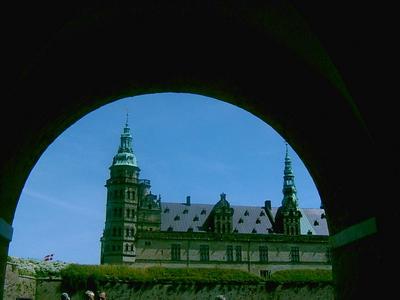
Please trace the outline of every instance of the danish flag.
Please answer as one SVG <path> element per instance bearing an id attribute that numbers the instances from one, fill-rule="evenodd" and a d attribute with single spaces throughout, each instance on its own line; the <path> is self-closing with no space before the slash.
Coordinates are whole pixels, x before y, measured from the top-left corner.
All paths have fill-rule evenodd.
<path id="1" fill-rule="evenodd" d="M 44 258 L 44 261 L 49 261 L 53 260 L 53 255 L 55 254 L 48 254 L 50 255 L 46 255 Z"/>

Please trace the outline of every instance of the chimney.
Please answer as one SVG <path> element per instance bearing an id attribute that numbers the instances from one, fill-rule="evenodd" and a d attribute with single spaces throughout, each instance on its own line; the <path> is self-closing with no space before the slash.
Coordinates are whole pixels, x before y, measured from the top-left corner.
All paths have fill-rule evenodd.
<path id="1" fill-rule="evenodd" d="M 190 204 L 190 196 L 186 196 L 186 205 L 190 206 L 191 202 Z"/>
<path id="2" fill-rule="evenodd" d="M 270 200 L 266 200 L 265 203 L 264 208 L 267 210 L 271 210 L 271 201 Z"/>
<path id="3" fill-rule="evenodd" d="M 271 201 L 270 200 L 266 200 L 264 203 L 264 207 L 265 211 L 267 214 L 269 220 L 273 226 L 274 227 L 275 222 L 274 217 L 272 213 L 271 205 Z"/>

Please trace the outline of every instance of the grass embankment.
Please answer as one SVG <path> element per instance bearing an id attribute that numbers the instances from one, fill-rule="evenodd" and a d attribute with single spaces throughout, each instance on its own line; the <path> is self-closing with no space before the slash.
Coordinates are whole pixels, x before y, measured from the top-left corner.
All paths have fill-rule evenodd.
<path id="1" fill-rule="evenodd" d="M 61 276 L 63 280 L 63 287 L 69 290 L 77 290 L 89 288 L 96 288 L 107 283 L 114 283 L 121 282 L 133 284 L 160 284 L 164 283 L 185 284 L 255 284 L 263 281 L 260 277 L 244 271 L 235 270 L 200 268 L 165 268 L 161 267 L 139 268 L 133 268 L 128 266 L 118 265 L 83 265 L 71 264 L 61 271 Z"/>
<path id="2" fill-rule="evenodd" d="M 172 283 L 175 285 L 184 284 L 208 285 L 225 284 L 239 285 L 242 284 L 258 284 L 264 282 L 271 286 L 276 286 L 281 284 L 286 285 L 322 284 L 332 282 L 332 272 L 328 270 L 287 270 L 274 272 L 269 280 L 265 280 L 258 276 L 245 271 L 228 269 L 208 268 L 165 268 L 161 267 L 139 268 L 133 268 L 128 266 L 118 265 L 84 265 L 70 264 L 60 272 L 63 282 L 63 288 L 72 291 L 88 289 L 95 289 L 108 283 L 124 283 L 138 285 Z"/>

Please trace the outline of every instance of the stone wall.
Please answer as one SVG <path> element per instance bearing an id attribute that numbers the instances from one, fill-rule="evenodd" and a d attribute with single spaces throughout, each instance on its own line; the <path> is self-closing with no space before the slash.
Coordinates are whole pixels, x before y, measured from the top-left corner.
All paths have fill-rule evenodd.
<path id="1" fill-rule="evenodd" d="M 332 284 L 313 284 L 303 285 L 295 284 L 274 286 L 274 285 L 257 284 L 251 285 L 230 285 L 194 284 L 190 285 L 178 284 L 138 284 L 116 283 L 108 283 L 101 288 L 108 294 L 108 300 L 143 299 L 164 299 L 168 300 L 203 299 L 212 300 L 217 295 L 221 294 L 225 296 L 227 300 L 235 299 L 252 300 L 273 300 L 277 299 L 298 300 L 308 299 L 309 300 L 334 300 L 334 292 Z M 59 299 L 62 292 L 68 292 L 73 300 L 84 300 L 84 290 L 73 293 L 70 291 L 61 289 L 61 279 L 37 278 L 19 274 L 17 266 L 12 263 L 7 263 L 7 268 L 4 295 L 4 300 L 15 300 L 19 298 L 37 300 L 50 300 Z"/>
<path id="2" fill-rule="evenodd" d="M 20 275 L 18 269 L 16 265 L 11 263 L 7 263 L 6 268 L 5 284 L 4 289 L 4 294 L 3 296 L 4 300 L 13 300 L 21 298 L 26 299 L 41 299 L 39 298 L 35 298 L 36 290 L 36 281 L 35 277 L 23 275 Z"/>

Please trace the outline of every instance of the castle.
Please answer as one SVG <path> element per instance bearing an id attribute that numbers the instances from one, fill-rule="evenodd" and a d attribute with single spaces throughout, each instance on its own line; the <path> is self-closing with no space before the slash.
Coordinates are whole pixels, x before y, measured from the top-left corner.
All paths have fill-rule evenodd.
<path id="1" fill-rule="evenodd" d="M 276 270 L 299 268 L 312 268 L 331 269 L 330 247 L 328 241 L 328 230 L 324 208 L 303 209 L 299 207 L 291 162 L 286 146 L 286 151 L 283 181 L 283 199 L 280 208 L 271 207 L 271 201 L 265 201 L 263 207 L 249 206 L 231 206 L 226 194 L 222 193 L 216 205 L 192 203 L 189 195 L 183 203 L 162 202 L 160 196 L 153 195 L 150 191 L 150 180 L 138 178 L 140 171 L 133 149 L 130 129 L 127 122 L 121 135 L 119 148 L 110 167 L 110 178 L 106 181 L 107 195 L 107 202 L 105 226 L 101 240 L 101 264 L 131 264 L 138 267 L 158 266 L 173 267 L 216 267 L 241 269 L 266 277 Z"/>

